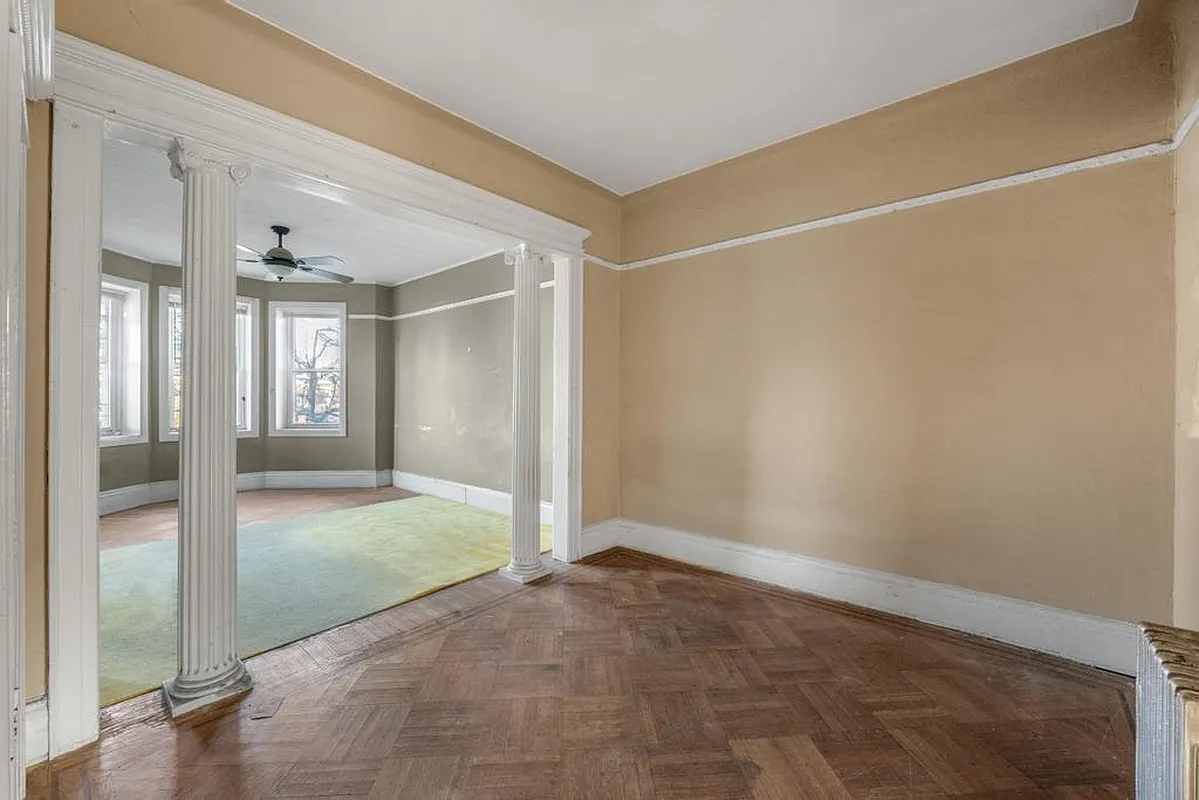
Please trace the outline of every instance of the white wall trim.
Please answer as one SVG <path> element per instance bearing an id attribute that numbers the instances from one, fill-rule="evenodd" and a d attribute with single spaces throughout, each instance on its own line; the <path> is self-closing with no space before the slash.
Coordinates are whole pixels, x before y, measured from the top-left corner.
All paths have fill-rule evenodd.
<path id="1" fill-rule="evenodd" d="M 48 726 L 48 710 L 45 696 L 25 702 L 25 765 L 29 766 L 47 760 L 49 749 Z"/>
<path id="2" fill-rule="evenodd" d="M 236 477 L 235 487 L 238 492 L 248 492 L 266 489 L 328 489 L 373 488 L 392 485 L 392 470 L 343 470 L 339 471 L 277 471 L 246 473 L 239 473 Z M 178 480 L 137 484 L 99 492 L 99 512 L 101 516 L 150 504 L 178 499 Z"/>
<path id="3" fill-rule="evenodd" d="M 1078 172 L 1121 164 L 1142 159 L 1166 155 L 1178 149 L 1199 120 L 1199 102 L 1196 102 L 1171 139 L 1147 144 L 1016 174 L 980 181 L 962 186 L 832 215 L 625 263 L 614 263 L 589 254 L 585 255 L 586 260 L 614 270 L 630 270 L 693 257 L 820 229 L 864 220 L 879 216 L 1051 179 Z"/>
<path id="4" fill-rule="evenodd" d="M 25 106 L 28 82 L 25 58 L 30 37 L 11 32 L 22 28 L 20 16 L 26 12 L 26 4 L 6 3 L 3 12 L 5 23 L 0 41 L 0 681 L 3 712 L 0 721 L 0 797 L 19 797 L 24 795 L 25 702 L 24 691 L 25 651 L 25 525 L 24 509 L 25 357 L 25 197 L 28 130 Z"/>
<path id="5" fill-rule="evenodd" d="M 583 534 L 583 552 L 590 554 L 618 545 L 749 579 L 881 611 L 1027 648 L 1127 675 L 1136 675 L 1138 630 L 1135 624 L 982 592 L 741 543 L 623 519 L 614 519 L 589 527 Z"/>
<path id="6" fill-rule="evenodd" d="M 97 333 L 100 300 L 103 116 L 57 101 L 53 120 L 50 294 L 50 334 L 48 492 L 49 665 L 47 691 L 49 702 L 49 754 L 53 758 L 95 740 L 99 732 L 99 599 L 98 502 L 97 491 L 99 472 L 98 423 L 94 404 L 82 400 L 98 396 Z"/>
<path id="7" fill-rule="evenodd" d="M 554 465 L 552 496 L 557 500 L 553 507 L 553 556 L 560 561 L 573 562 L 580 558 L 582 518 L 582 443 L 584 284 L 583 263 L 579 256 L 559 256 L 554 259 L 555 279 L 553 317 L 553 413 L 552 448 Z"/>
<path id="8" fill-rule="evenodd" d="M 31 100 L 51 99 L 53 93 L 53 81 L 55 22 L 55 4 L 53 0 L 17 0 L 18 20 L 24 53 L 24 95 Z"/>
<path id="9" fill-rule="evenodd" d="M 395 470 L 392 474 L 393 485 L 407 490 L 456 502 L 510 516 L 512 512 L 512 499 L 510 493 L 437 478 L 418 475 Z M 540 505 L 540 521 L 544 525 L 553 523 L 553 503 L 542 501 Z"/>

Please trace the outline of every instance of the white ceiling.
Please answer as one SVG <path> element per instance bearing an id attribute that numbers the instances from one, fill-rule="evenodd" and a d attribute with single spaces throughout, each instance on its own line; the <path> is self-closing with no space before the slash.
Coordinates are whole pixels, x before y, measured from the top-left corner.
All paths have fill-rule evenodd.
<path id="1" fill-rule="evenodd" d="M 321 185 L 256 169 L 238 192 L 237 241 L 261 252 L 275 244 L 270 224 L 285 224 L 293 229 L 284 243 L 298 257 L 331 254 L 344 258 L 348 266 L 334 269 L 365 283 L 396 284 L 495 253 L 507 244 L 501 236 L 396 207 L 384 213 L 357 205 L 344 193 L 320 192 Z M 103 247 L 156 263 L 179 265 L 181 256 L 182 184 L 171 177 L 165 151 L 111 137 L 104 144 Z M 238 263 L 238 272 L 253 277 L 270 277 L 258 264 Z M 320 280 L 295 273 L 288 281 Z"/>
<path id="2" fill-rule="evenodd" d="M 622 194 L 909 97 L 1129 21 L 1137 0 L 606 0 L 353 0 L 230 0 L 233 4 L 462 117 Z"/>

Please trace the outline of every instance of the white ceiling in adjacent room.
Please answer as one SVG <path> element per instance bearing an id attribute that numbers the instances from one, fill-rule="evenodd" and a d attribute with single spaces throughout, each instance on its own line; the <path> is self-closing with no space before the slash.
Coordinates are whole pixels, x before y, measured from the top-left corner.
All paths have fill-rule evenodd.
<path id="1" fill-rule="evenodd" d="M 364 283 L 395 284 L 495 253 L 506 245 L 503 236 L 397 207 L 389 214 L 338 201 L 311 190 L 305 191 L 302 179 L 287 180 L 260 169 L 238 191 L 237 242 L 262 252 L 275 244 L 269 225 L 282 223 L 293 230 L 284 243 L 297 257 L 332 254 L 344 258 L 347 266 L 331 268 Z M 179 265 L 181 256 L 182 184 L 171 177 L 168 159 L 162 150 L 113 138 L 104 142 L 103 247 L 154 263 Z M 238 263 L 239 274 L 264 278 L 268 275 L 258 264 Z M 287 281 L 321 280 L 296 273 Z"/>
<path id="2" fill-rule="evenodd" d="M 402 0 L 230 0 L 234 5 L 575 172 L 623 194 L 1002 65 L 1129 21 L 1137 0 L 655 0 Z"/>

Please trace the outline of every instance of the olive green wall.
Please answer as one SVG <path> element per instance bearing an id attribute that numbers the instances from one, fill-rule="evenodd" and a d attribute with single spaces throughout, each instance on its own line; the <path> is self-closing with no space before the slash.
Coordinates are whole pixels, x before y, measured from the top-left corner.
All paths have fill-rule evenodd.
<path id="1" fill-rule="evenodd" d="M 238 295 L 260 299 L 258 436 L 238 438 L 237 472 L 242 473 L 296 470 L 383 470 L 391 468 L 392 388 L 390 373 L 392 346 L 391 323 L 368 319 L 352 319 L 347 322 L 346 371 L 347 437 L 268 437 L 270 365 L 268 303 L 286 300 L 346 302 L 348 314 L 386 314 L 392 289 L 373 285 L 291 284 L 238 278 Z M 103 273 L 150 284 L 149 331 L 149 443 L 100 448 L 100 491 L 153 482 L 175 480 L 178 476 L 178 442 L 159 442 L 159 286 L 181 286 L 182 271 L 174 266 L 153 264 L 110 251 L 103 251 Z"/>
<path id="2" fill-rule="evenodd" d="M 510 491 L 512 433 L 513 299 L 508 296 L 403 319 L 396 322 L 395 367 L 395 462 L 397 470 L 505 492 Z M 512 290 L 514 273 L 499 254 L 396 287 L 393 306 L 398 314 L 409 314 Z M 552 499 L 553 360 L 553 287 L 540 291 L 541 327 L 541 384 L 542 500 Z M 547 264 L 541 280 L 552 279 L 552 265 Z"/>

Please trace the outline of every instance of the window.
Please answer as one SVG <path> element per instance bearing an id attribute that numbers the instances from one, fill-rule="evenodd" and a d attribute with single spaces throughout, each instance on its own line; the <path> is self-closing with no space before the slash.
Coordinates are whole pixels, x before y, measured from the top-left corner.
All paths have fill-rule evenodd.
<path id="1" fill-rule="evenodd" d="M 307 303 L 275 302 L 270 305 L 271 317 L 273 372 L 272 435 L 312 435 L 345 436 L 344 356 L 345 336 L 345 303 Z"/>
<path id="2" fill-rule="evenodd" d="M 163 344 L 160 354 L 160 440 L 165 441 L 177 440 L 179 436 L 182 407 L 182 367 L 184 324 L 181 289 L 173 287 L 162 287 L 160 291 L 160 340 Z M 237 297 L 235 306 L 236 376 L 236 423 L 237 435 L 243 438 L 256 436 L 258 428 L 258 318 L 259 301 L 254 298 Z"/>
<path id="3" fill-rule="evenodd" d="M 101 447 L 146 442 L 146 414 L 147 360 L 144 356 L 148 349 L 147 299 L 149 287 L 144 283 L 102 275 L 98 335 L 99 393 L 98 400 L 98 427 Z"/>

